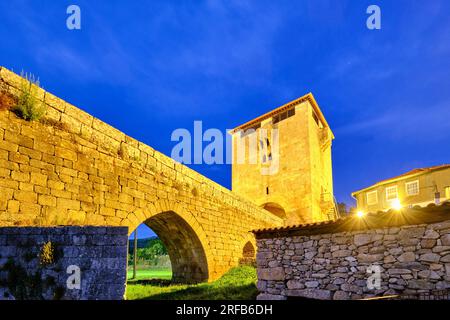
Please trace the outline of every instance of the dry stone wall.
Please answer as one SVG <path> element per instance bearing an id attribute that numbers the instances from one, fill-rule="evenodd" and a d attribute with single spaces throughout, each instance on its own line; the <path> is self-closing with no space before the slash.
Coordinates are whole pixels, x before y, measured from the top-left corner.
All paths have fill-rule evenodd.
<path id="1" fill-rule="evenodd" d="M 244 246 L 249 242 L 255 244 L 253 236 L 248 232 L 253 229 L 281 225 L 282 220 L 194 171 L 86 113 L 46 91 L 38 89 L 37 98 L 48 107 L 45 117 L 39 121 L 30 122 L 19 119 L 12 111 L 0 109 L 0 226 L 50 226 L 63 225 L 128 226 L 131 233 L 139 224 L 145 222 L 166 242 L 174 267 L 174 278 L 186 281 L 199 281 L 216 279 L 231 267 L 237 265 L 242 256 Z M 21 77 L 4 68 L 0 68 L 0 97 L 16 98 L 20 93 Z"/>
<path id="2" fill-rule="evenodd" d="M 258 237 L 257 243 L 258 251 L 257 255 L 259 299 L 284 299 L 299 297 L 330 300 L 357 299 L 399 294 L 415 296 L 431 294 L 437 290 L 446 290 L 450 288 L 450 220 L 430 224 L 408 225 L 356 231 L 306 235 L 289 235 L 284 232 L 267 234 L 261 233 Z M 381 278 L 380 287 L 370 288 L 367 280 L 376 273 L 367 271 L 378 265 Z"/>
<path id="3" fill-rule="evenodd" d="M 6 227 L 0 229 L 0 300 L 10 300 L 14 299 L 27 300 L 120 300 L 124 298 L 126 278 L 128 239 L 128 229 L 123 227 Z"/>

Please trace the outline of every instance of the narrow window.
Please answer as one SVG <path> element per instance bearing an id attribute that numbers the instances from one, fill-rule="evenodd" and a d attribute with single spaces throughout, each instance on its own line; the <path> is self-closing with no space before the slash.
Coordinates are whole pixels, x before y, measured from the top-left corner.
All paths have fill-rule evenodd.
<path id="1" fill-rule="evenodd" d="M 266 138 L 267 155 L 268 161 L 271 161 L 272 159 L 271 147 L 269 138 Z"/>
<path id="2" fill-rule="evenodd" d="M 319 120 L 315 112 L 313 110 L 312 115 L 312 116 L 317 125 L 319 126 Z"/>
<path id="3" fill-rule="evenodd" d="M 273 118 L 272 123 L 275 124 L 279 122 L 280 121 L 280 117 L 278 115 L 274 117 Z"/>
<path id="4" fill-rule="evenodd" d="M 265 140 L 260 140 L 260 149 L 262 153 L 262 163 L 265 163 L 272 160 L 272 156 L 270 142 L 269 138 L 265 138 Z"/>
<path id="5" fill-rule="evenodd" d="M 266 194 L 269 195 L 269 187 L 266 187 Z"/>

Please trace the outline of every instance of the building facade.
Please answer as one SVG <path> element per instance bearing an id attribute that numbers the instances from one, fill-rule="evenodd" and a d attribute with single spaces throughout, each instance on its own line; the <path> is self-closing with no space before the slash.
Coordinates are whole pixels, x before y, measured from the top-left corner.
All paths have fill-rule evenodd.
<path id="1" fill-rule="evenodd" d="M 401 207 L 426 206 L 431 203 L 439 204 L 450 199 L 450 165 L 441 165 L 432 167 L 416 169 L 396 177 L 379 182 L 367 188 L 352 193 L 352 195 L 357 201 L 357 210 L 363 212 L 370 212 L 385 211 L 397 207 Z"/>
<path id="2" fill-rule="evenodd" d="M 233 162 L 232 169 L 232 188 L 234 192 L 247 198 L 276 215 L 283 218 L 287 225 L 322 221 L 336 218 L 336 213 L 333 192 L 331 152 L 331 147 L 334 136 L 313 95 L 310 93 L 302 97 L 286 104 L 238 127 L 231 131 L 232 137 Z"/>

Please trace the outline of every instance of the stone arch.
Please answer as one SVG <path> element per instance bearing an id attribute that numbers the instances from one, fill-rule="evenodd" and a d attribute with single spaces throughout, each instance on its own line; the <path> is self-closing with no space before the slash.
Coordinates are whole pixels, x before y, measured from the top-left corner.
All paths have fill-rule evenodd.
<path id="1" fill-rule="evenodd" d="M 254 265 L 256 261 L 256 242 L 255 238 L 252 234 L 248 234 L 248 235 L 242 238 L 240 247 L 241 249 L 241 255 L 239 260 L 239 264 L 242 265 Z"/>
<path id="2" fill-rule="evenodd" d="M 264 209 L 270 212 L 276 216 L 285 220 L 287 217 L 286 213 L 286 209 L 278 203 L 276 202 L 267 202 L 260 206 Z"/>
<path id="3" fill-rule="evenodd" d="M 246 262 L 253 262 L 256 256 L 256 251 L 253 244 L 249 241 L 244 245 L 242 253 L 242 259 Z"/>
<path id="4" fill-rule="evenodd" d="M 167 201 L 161 200 L 151 204 L 142 215 L 136 214 L 131 218 L 135 221 L 129 223 L 129 231 L 130 235 L 142 222 L 150 228 L 157 234 L 166 247 L 168 251 L 172 265 L 172 281 L 182 283 L 196 283 L 210 280 L 211 268 L 211 253 L 205 233 L 191 213 L 186 210 L 178 203 L 171 203 Z M 140 216 L 139 221 L 136 216 Z"/>

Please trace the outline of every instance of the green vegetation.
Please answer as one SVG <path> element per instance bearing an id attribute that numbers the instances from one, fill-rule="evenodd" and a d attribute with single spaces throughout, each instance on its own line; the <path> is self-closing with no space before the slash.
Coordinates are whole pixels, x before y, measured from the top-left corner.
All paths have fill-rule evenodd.
<path id="1" fill-rule="evenodd" d="M 44 116 L 46 112 L 46 108 L 44 103 L 38 100 L 37 96 L 37 92 L 39 87 L 39 81 L 32 75 L 25 74 L 22 72 L 21 76 L 24 78 L 21 82 L 21 87 L 20 93 L 18 97 L 17 104 L 13 107 L 13 111 L 21 118 L 27 121 L 31 121 L 38 120 Z"/>
<path id="2" fill-rule="evenodd" d="M 168 257 L 168 252 L 161 240 L 156 237 L 152 237 L 154 238 L 138 239 L 137 248 L 137 264 L 143 266 L 158 266 L 161 268 L 170 268 L 170 261 Z M 128 264 L 131 265 L 133 264 L 133 253 L 134 243 L 131 239 L 129 242 L 129 255 Z"/>
<path id="3" fill-rule="evenodd" d="M 133 273 L 132 267 L 128 269 L 127 278 L 131 281 L 146 280 L 153 279 L 157 279 L 170 280 L 172 277 L 172 273 L 171 269 L 164 268 L 160 269 L 137 269 L 136 279 L 132 279 Z"/>
<path id="4" fill-rule="evenodd" d="M 251 266 L 240 266 L 232 269 L 218 280 L 211 283 L 205 283 L 194 285 L 185 285 L 173 284 L 169 281 L 159 280 L 140 280 L 127 283 L 127 299 L 132 300 L 139 299 L 162 300 L 254 300 L 257 294 L 256 283 L 256 269 Z"/>

